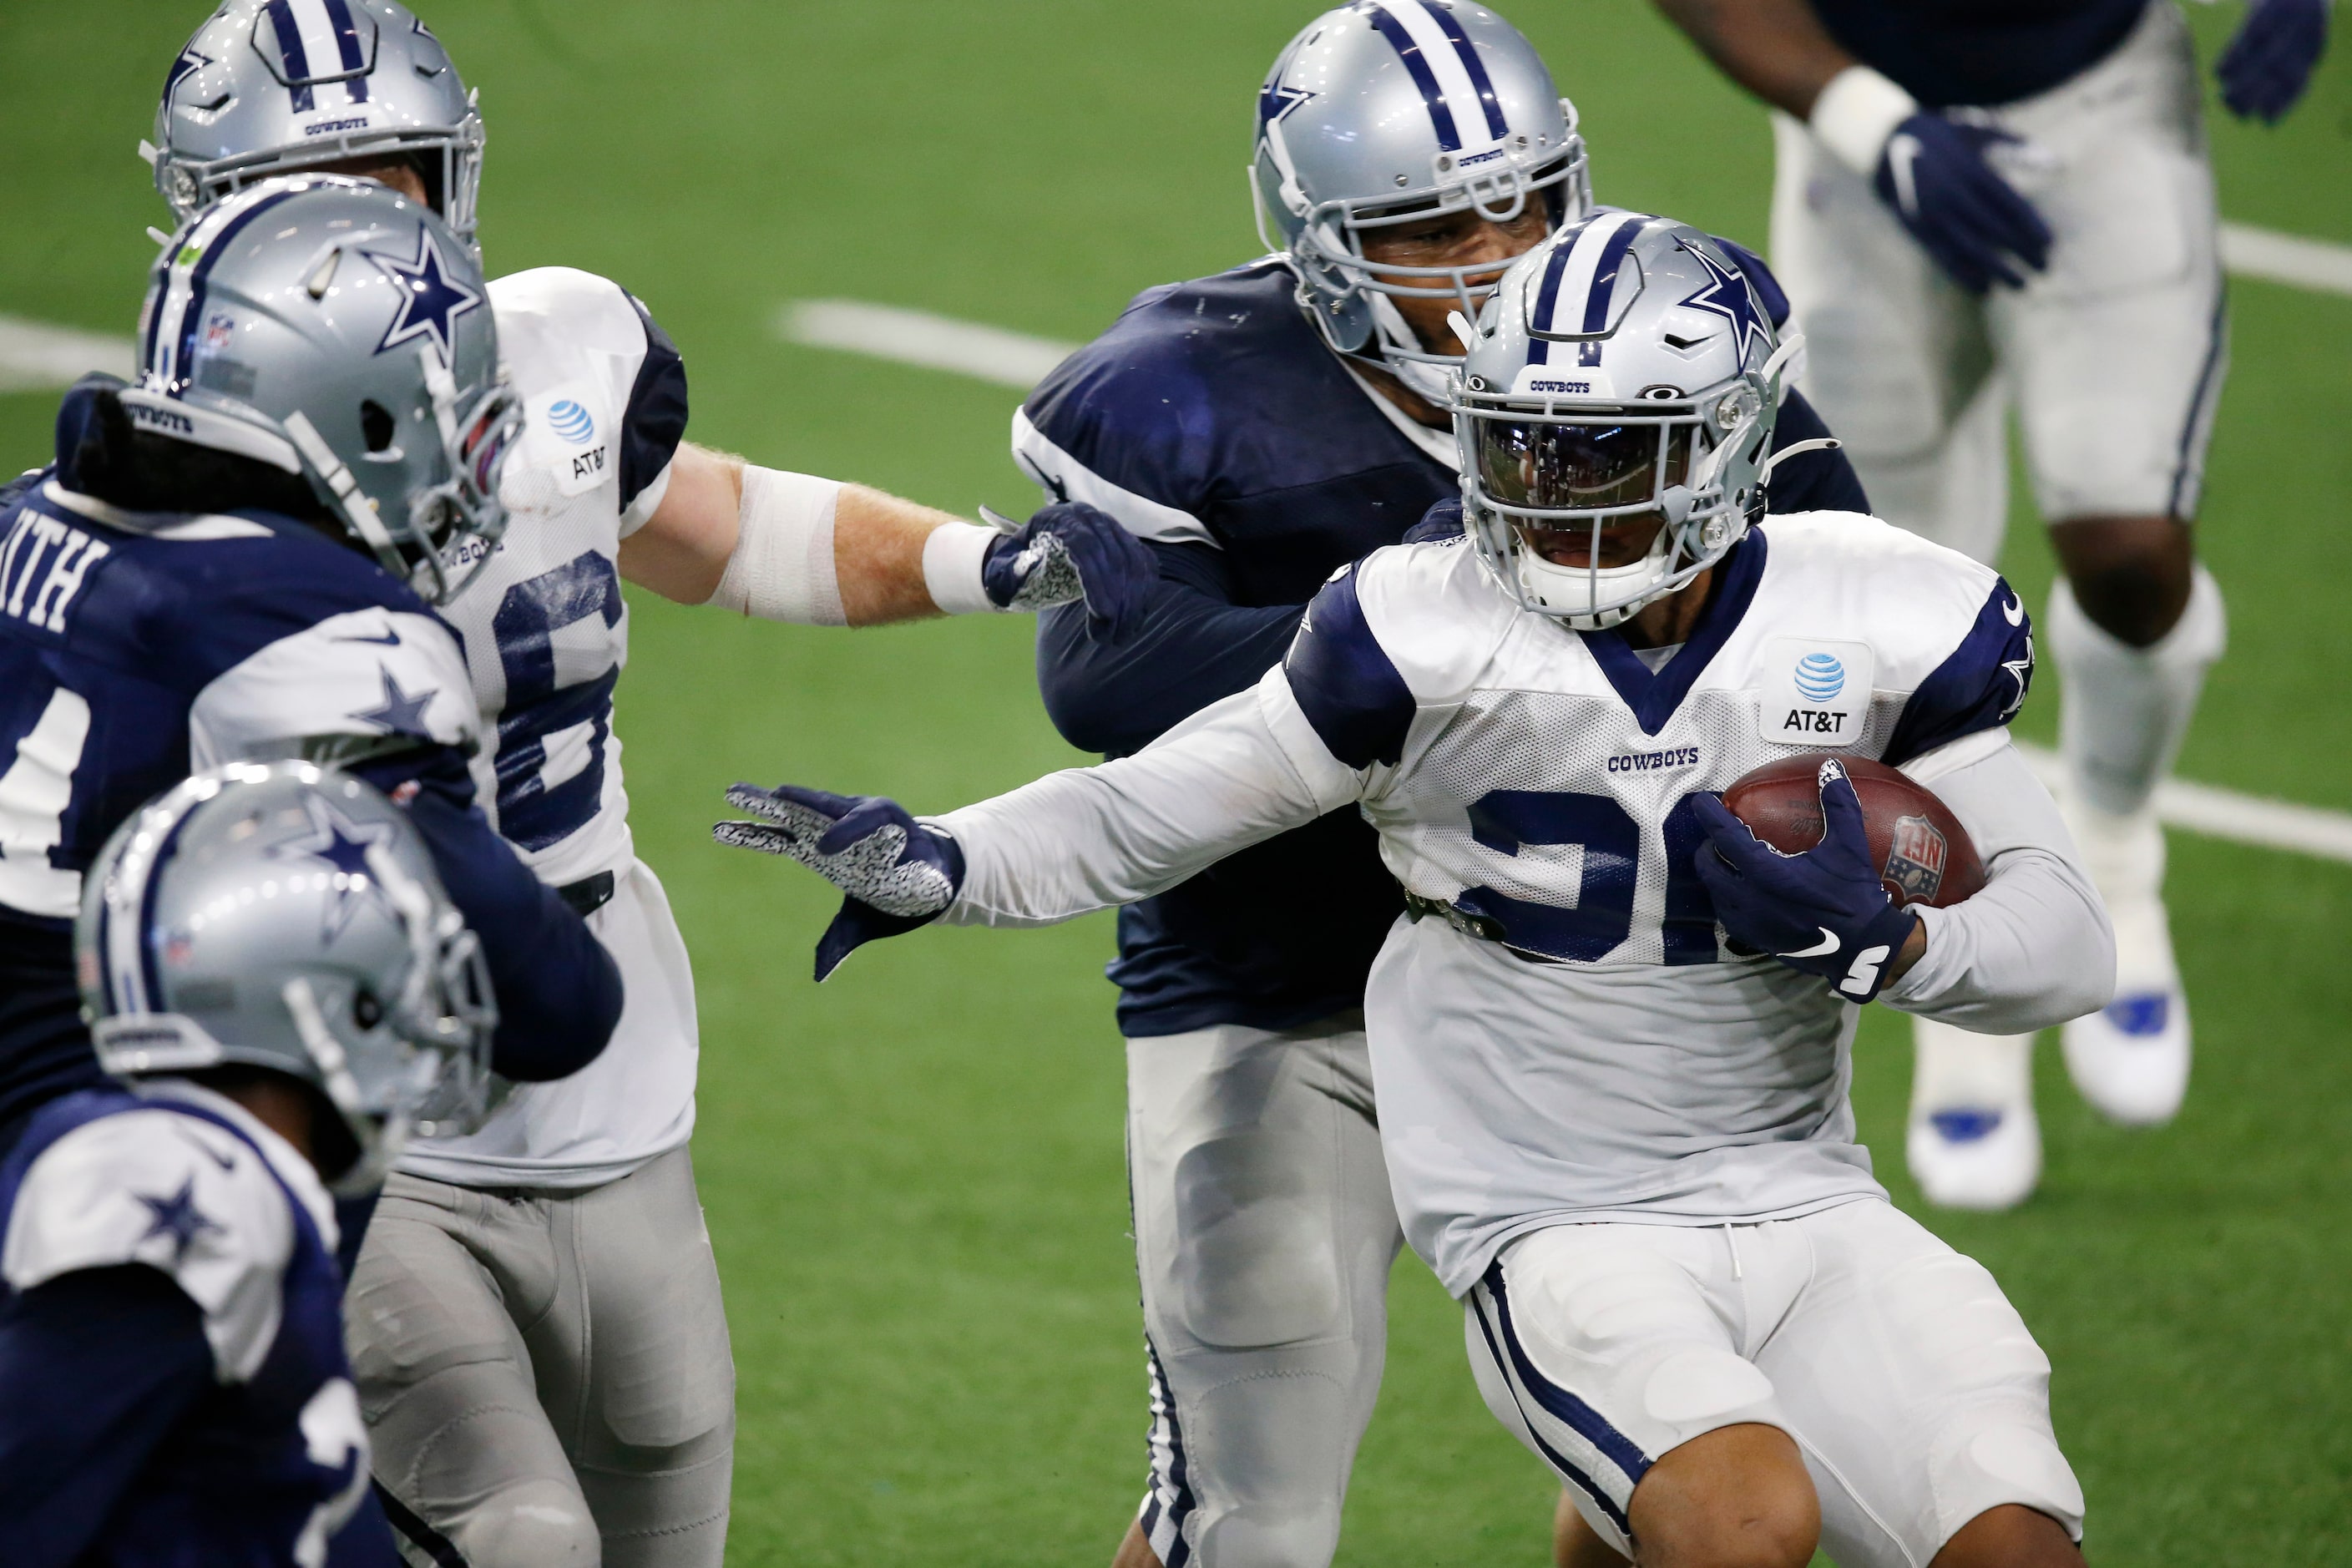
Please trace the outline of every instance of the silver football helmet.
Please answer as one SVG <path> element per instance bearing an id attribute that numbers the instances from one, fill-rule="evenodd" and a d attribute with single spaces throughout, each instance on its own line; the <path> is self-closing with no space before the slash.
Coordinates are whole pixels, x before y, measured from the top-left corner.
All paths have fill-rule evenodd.
<path id="1" fill-rule="evenodd" d="M 396 0 L 227 0 L 191 38 L 170 69 L 157 112 L 153 143 L 140 143 L 163 195 L 183 225 L 213 202 L 275 174 L 360 158 L 420 160 L 431 203 L 462 243 L 475 246 L 476 205 L 485 134 L 476 103 L 436 36 Z"/>
<path id="2" fill-rule="evenodd" d="M 412 1129 L 425 1137 L 471 1130 L 488 1104 L 495 1006 L 478 943 L 444 892 L 423 839 L 382 794 L 357 779 L 301 762 L 235 764 L 195 775 L 140 809 L 117 830 L 86 877 L 75 942 L 81 990 L 100 1066 L 119 1078 L 176 1074 L 234 1064 L 268 1068 L 315 1086 L 341 1116 L 361 1153 L 330 1185 L 350 1194 L 378 1186 Z"/>
<path id="3" fill-rule="evenodd" d="M 1738 265 L 1702 231 L 1665 218 L 1612 210 L 1563 232 L 1515 263 L 1481 314 L 1452 400 L 1468 529 L 1483 556 L 1523 606 L 1584 629 L 1606 629 L 1685 584 L 1737 545 L 1761 508 L 1782 383 L 1803 340 L 1782 341 Z M 1640 557 L 1604 566 L 1603 556 L 1626 552 L 1607 537 L 1655 527 Z"/>
<path id="4" fill-rule="evenodd" d="M 1443 297 L 1474 318 L 1497 268 L 1494 263 L 1467 267 L 1411 267 L 1371 263 L 1362 254 L 1366 233 L 1469 209 L 1502 224 L 1517 220 L 1531 202 L 1546 204 L 1549 230 L 1579 219 L 1592 204 L 1586 154 L 1573 106 L 1559 95 L 1534 47 L 1503 17 L 1468 0 L 1361 0 L 1318 16 L 1281 53 L 1259 93 L 1253 186 L 1262 240 L 1287 255 L 1299 280 L 1299 300 L 1332 348 L 1348 356 L 1376 355 L 1414 392 L 1440 403 L 1455 355 L 1427 349 L 1393 306 L 1396 296 Z"/>
<path id="5" fill-rule="evenodd" d="M 121 396 L 132 423 L 150 433 L 237 454 L 306 478 L 329 511 L 390 571 L 436 605 L 449 602 L 485 568 L 507 522 L 497 482 L 523 422 L 521 405 L 504 381 L 488 290 L 478 264 L 435 216 L 381 184 L 338 175 L 285 177 L 244 189 L 183 226 L 155 262 L 142 318 L 140 382 Z"/>

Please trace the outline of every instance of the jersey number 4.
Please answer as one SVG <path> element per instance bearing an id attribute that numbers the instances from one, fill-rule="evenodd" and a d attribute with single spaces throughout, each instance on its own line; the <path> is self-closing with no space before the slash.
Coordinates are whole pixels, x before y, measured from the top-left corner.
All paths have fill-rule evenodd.
<path id="1" fill-rule="evenodd" d="M 1641 825 L 1612 797 L 1570 792 L 1496 790 L 1468 807 L 1474 838 L 1485 847 L 1508 857 L 1580 850 L 1579 894 L 1573 907 L 1530 901 L 1485 887 L 1468 889 L 1456 900 L 1463 909 L 1500 921 L 1510 947 L 1572 962 L 1595 962 L 1607 957 L 1632 936 L 1643 847 Z M 1716 912 L 1693 865 L 1706 837 L 1696 819 L 1693 796 L 1685 796 L 1668 812 L 1662 825 L 1665 889 L 1661 930 L 1664 963 L 1676 966 L 1717 960 Z"/>
<path id="2" fill-rule="evenodd" d="M 64 817 L 90 727 L 91 711 L 84 697 L 60 686 L 53 689 L 37 718 L 18 734 L 0 733 L 0 759 L 8 764 L 0 775 L 0 903 L 31 915 L 69 919 L 78 910 L 81 879 L 77 872 L 53 867 L 49 854 L 62 840 Z"/>

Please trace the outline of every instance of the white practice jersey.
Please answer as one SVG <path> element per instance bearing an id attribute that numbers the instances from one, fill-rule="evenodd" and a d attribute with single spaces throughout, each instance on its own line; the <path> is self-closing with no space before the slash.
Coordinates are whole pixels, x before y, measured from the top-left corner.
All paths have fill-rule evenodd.
<path id="1" fill-rule="evenodd" d="M 503 361 L 529 419 L 500 483 L 509 524 L 483 575 L 443 612 L 463 638 L 478 704 L 492 740 L 473 763 L 483 809 L 544 882 L 560 887 L 608 871 L 625 886 L 634 860 L 613 695 L 627 654 L 627 616 L 617 563 L 618 545 L 658 507 L 687 419 L 686 383 L 678 353 L 639 302 L 614 282 L 571 268 L 541 268 L 490 283 Z M 685 1141 L 691 1129 L 697 1044 L 691 995 L 663 985 L 640 997 L 632 953 L 615 950 L 629 991 L 623 1018 L 607 1050 L 587 1071 L 553 1083 L 517 1087 L 475 1135 L 414 1143 L 401 1168 L 436 1179 L 478 1184 L 587 1185 L 613 1179 Z"/>
<path id="2" fill-rule="evenodd" d="M 1352 801 L 1380 831 L 1385 862 L 1410 893 L 1452 912 L 1398 922 L 1370 974 L 1367 1014 L 1382 1137 L 1407 1237 L 1456 1294 L 1470 1288 L 1505 1241 L 1528 1228 L 1581 1219 L 1701 1225 L 1790 1216 L 1882 1193 L 1856 1136 L 1847 1094 L 1855 1011 L 1816 977 L 1728 948 L 1693 862 L 1703 841 L 1692 801 L 1780 756 L 1827 749 L 1907 766 L 1951 803 L 1992 868 L 1992 886 L 1952 910 L 1927 910 L 1928 956 L 1882 995 L 1892 1004 L 1977 1028 L 2031 1028 L 2100 1004 L 2113 963 L 2103 915 L 2049 802 L 2006 742 L 2033 666 L 2022 603 L 1990 569 L 1857 514 L 1774 517 L 1719 564 L 1711 603 L 1687 642 L 1655 671 L 1615 632 L 1582 634 L 1519 609 L 1465 542 L 1391 547 L 1340 572 L 1316 600 L 1284 667 L 1130 759 L 1055 777 L 940 819 L 964 848 L 968 876 L 950 921 L 1028 924 L 1159 891 L 1245 844 Z M 1315 919 L 1317 889 L 1299 889 L 1298 919 Z"/>

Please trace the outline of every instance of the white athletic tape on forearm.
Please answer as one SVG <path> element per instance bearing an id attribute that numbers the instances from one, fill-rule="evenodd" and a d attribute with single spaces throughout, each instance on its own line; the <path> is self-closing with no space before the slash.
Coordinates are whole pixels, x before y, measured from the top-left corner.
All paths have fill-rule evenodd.
<path id="1" fill-rule="evenodd" d="M 1809 122 L 1813 132 L 1839 161 L 1867 179 L 1874 175 L 1881 154 L 1896 127 L 1918 110 L 1918 103 L 1907 91 L 1883 74 L 1858 64 L 1843 70 L 1825 86 L 1817 98 Z"/>
<path id="2" fill-rule="evenodd" d="M 846 624 L 835 563 L 835 527 L 840 482 L 806 475 L 766 469 L 747 464 L 743 470 L 738 542 L 710 603 L 758 618 L 807 625 L 839 626 Z"/>
<path id="3" fill-rule="evenodd" d="M 926 587 L 938 609 L 950 616 L 995 611 L 1001 608 L 988 598 L 982 581 L 982 565 L 990 546 L 1002 537 L 995 530 L 971 523 L 950 522 L 935 529 L 925 540 L 922 561 Z"/>

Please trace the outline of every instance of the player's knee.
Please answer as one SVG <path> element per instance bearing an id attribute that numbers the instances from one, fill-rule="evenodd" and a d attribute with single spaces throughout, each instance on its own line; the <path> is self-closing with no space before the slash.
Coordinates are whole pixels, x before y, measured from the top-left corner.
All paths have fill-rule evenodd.
<path id="1" fill-rule="evenodd" d="M 1207 1142 L 1186 1153 L 1176 1170 L 1181 1243 L 1177 1265 L 1187 1331 L 1204 1343 L 1228 1349 L 1258 1348 L 1306 1342 L 1336 1333 L 1344 1321 L 1345 1281 L 1329 1217 L 1330 1194 L 1318 1190 L 1311 1157 L 1276 1136 L 1255 1131 Z"/>
<path id="2" fill-rule="evenodd" d="M 503 1489 L 476 1507 L 450 1535 L 451 1542 L 470 1568 L 598 1568 L 602 1554 L 599 1530 L 579 1491 L 554 1480 L 534 1480 Z"/>
<path id="3" fill-rule="evenodd" d="M 2131 647 L 2143 647 L 2160 640 L 2179 621 L 2188 605 L 2194 577 L 2194 554 L 2189 528 L 2169 518 L 2080 518 L 2055 525 L 2052 536 L 2084 616 L 2112 637 Z"/>
<path id="4" fill-rule="evenodd" d="M 1746 1425 L 1719 1428 L 1669 1452 L 1637 1485 L 1629 1510 L 1641 1563 L 1670 1568 L 1805 1568 L 1818 1548 L 1821 1530 L 1820 1502 L 1793 1442 L 1777 1427 Z"/>
<path id="5" fill-rule="evenodd" d="M 1268 1504 L 1243 1504 L 1208 1521 L 1196 1542 L 1195 1561 L 1217 1568 L 1328 1568 L 1336 1552 L 1339 1530 L 1339 1511 L 1335 1500 L 1330 1506 L 1278 1506 Z"/>

